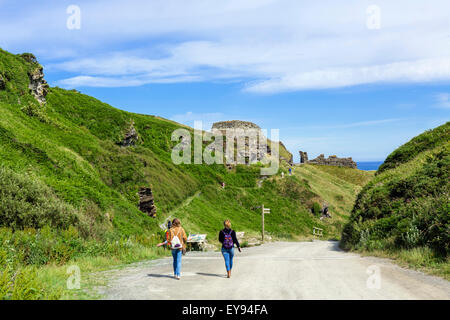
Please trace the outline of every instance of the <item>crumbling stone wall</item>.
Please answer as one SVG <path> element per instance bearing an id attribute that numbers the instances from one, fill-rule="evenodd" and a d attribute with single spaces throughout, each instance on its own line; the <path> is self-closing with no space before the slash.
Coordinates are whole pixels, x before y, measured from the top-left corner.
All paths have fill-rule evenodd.
<path id="1" fill-rule="evenodd" d="M 300 163 L 308 163 L 308 156 L 307 152 L 299 151 L 300 155 Z"/>
<path id="2" fill-rule="evenodd" d="M 234 130 L 238 129 L 243 131 L 235 131 L 236 135 L 235 139 L 237 143 L 237 138 L 244 137 L 244 148 L 238 148 L 238 145 L 236 143 L 236 155 L 244 159 L 246 163 L 252 163 L 263 159 L 266 155 L 270 155 L 271 151 L 269 146 L 267 143 L 267 150 L 259 150 L 258 140 L 262 139 L 267 140 L 267 139 L 263 134 L 260 127 L 253 123 L 244 121 L 236 120 L 229 121 L 217 122 L 212 125 L 212 130 L 220 130 L 225 137 L 227 134 L 227 130 Z M 226 149 L 226 141 L 224 141 L 224 152 Z M 258 151 L 256 152 L 250 152 L 250 150 Z M 248 138 L 251 136 L 255 138 L 252 139 Z"/>
<path id="3" fill-rule="evenodd" d="M 345 167 L 347 167 L 357 169 L 357 164 L 353 161 L 351 157 L 345 158 L 340 158 L 335 155 L 330 156 L 327 158 L 325 158 L 324 154 L 319 155 L 318 157 L 312 160 L 308 160 L 308 156 L 306 152 L 300 151 L 300 162 L 303 163 L 313 164 L 326 165 Z"/>
<path id="4" fill-rule="evenodd" d="M 236 152 L 239 157 L 245 159 L 246 164 L 257 162 L 271 157 L 273 153 L 270 145 L 273 141 L 268 140 L 259 126 L 251 122 L 237 120 L 227 121 L 213 123 L 212 130 L 220 130 L 225 137 L 228 130 L 236 130 L 235 142 L 237 142 L 237 138 L 244 137 L 244 148 L 239 148 L 236 143 Z M 279 159 L 286 162 L 291 165 L 293 165 L 293 155 L 289 153 L 289 157 L 287 158 L 280 155 Z M 281 141 L 279 141 L 279 147 L 287 150 Z M 223 151 L 226 151 L 226 141 L 224 141 Z M 265 144 L 267 148 L 259 148 Z M 254 152 L 250 152 L 251 149 Z"/>
<path id="5" fill-rule="evenodd" d="M 254 129 L 261 130 L 261 128 L 257 125 L 251 122 L 242 121 L 238 120 L 234 120 L 230 121 L 227 121 L 217 122 L 213 124 L 212 129 L 226 130 L 227 129 L 237 129 L 237 128 L 246 130 L 247 129 Z"/>

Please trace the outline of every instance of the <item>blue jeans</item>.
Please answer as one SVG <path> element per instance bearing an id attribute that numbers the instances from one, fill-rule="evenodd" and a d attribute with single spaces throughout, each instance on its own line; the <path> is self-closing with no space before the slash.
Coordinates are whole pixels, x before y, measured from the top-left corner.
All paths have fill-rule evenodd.
<path id="1" fill-rule="evenodd" d="M 182 250 L 176 249 L 174 250 L 172 250 L 173 262 L 174 275 L 176 276 L 180 276 L 181 268 Z"/>
<path id="2" fill-rule="evenodd" d="M 234 248 L 234 247 L 230 249 L 221 248 L 223 249 L 221 251 L 225 261 L 226 270 L 229 271 L 231 271 L 233 266 Z"/>

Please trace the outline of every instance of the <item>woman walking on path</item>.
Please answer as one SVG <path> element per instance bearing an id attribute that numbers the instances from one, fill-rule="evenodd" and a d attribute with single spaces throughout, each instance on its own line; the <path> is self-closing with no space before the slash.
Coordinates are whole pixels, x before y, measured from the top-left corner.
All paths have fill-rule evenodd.
<path id="1" fill-rule="evenodd" d="M 172 251 L 173 261 L 174 275 L 175 279 L 180 280 L 181 269 L 181 265 L 182 253 L 185 247 L 187 241 L 187 237 L 185 231 L 181 226 L 181 223 L 179 219 L 175 218 L 172 223 L 171 229 L 169 230 L 168 239 L 167 239 L 170 244 Z"/>
<path id="2" fill-rule="evenodd" d="M 231 278 L 231 271 L 233 266 L 234 250 L 234 245 L 236 245 L 240 253 L 241 251 L 240 245 L 237 239 L 235 231 L 231 229 L 231 224 L 230 220 L 224 220 L 224 229 L 220 231 L 219 236 L 219 240 L 222 244 L 222 254 L 224 258 L 227 272 L 227 278 Z"/>

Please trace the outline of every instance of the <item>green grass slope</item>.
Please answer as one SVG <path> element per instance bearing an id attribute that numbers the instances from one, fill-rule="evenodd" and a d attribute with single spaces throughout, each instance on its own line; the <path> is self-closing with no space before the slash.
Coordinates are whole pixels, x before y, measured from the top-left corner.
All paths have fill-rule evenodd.
<path id="1" fill-rule="evenodd" d="M 323 221 L 339 235 L 335 238 L 340 238 L 340 231 L 346 222 L 353 207 L 355 199 L 362 187 L 370 181 L 373 177 L 373 172 L 365 171 L 343 167 L 316 165 L 307 164 L 295 166 L 294 175 L 301 180 L 308 184 L 313 192 L 320 198 L 315 199 L 321 207 L 325 201 L 329 206 L 329 210 L 334 219 L 330 220 L 326 219 Z"/>
<path id="2" fill-rule="evenodd" d="M 171 141 L 172 131 L 186 126 L 154 116 L 129 113 L 112 107 L 96 99 L 72 90 L 49 88 L 45 104 L 40 105 L 28 88 L 30 77 L 42 68 L 31 54 L 16 55 L 0 50 L 0 177 L 0 267 L 0 298 L 44 298 L 67 297 L 64 287 L 66 276 L 61 267 L 70 263 L 83 266 L 85 272 L 110 265 L 159 256 L 165 252 L 153 248 L 162 235 L 159 226 L 168 217 L 180 217 L 188 233 L 208 233 L 208 240 L 214 243 L 225 218 L 231 219 L 234 229 L 258 236 L 261 226 L 261 212 L 257 207 L 263 204 L 273 210 L 266 218 L 266 232 L 274 238 L 297 239 L 309 237 L 313 226 L 323 227 L 326 238 L 337 238 L 340 233 L 340 226 L 320 220 L 309 212 L 313 202 L 336 201 L 326 197 L 340 195 L 337 199 L 346 203 L 353 201 L 353 192 L 339 192 L 339 183 L 350 190 L 355 185 L 347 181 L 344 174 L 339 177 L 322 170 L 316 170 L 313 176 L 272 177 L 260 182 L 260 166 L 239 165 L 229 169 L 223 165 L 175 165 L 171 159 L 172 148 L 179 142 Z M 151 218 L 138 210 L 138 189 L 151 186 L 157 207 L 157 218 Z M 135 146 L 125 147 L 118 145 L 132 125 L 140 136 Z M 322 192 L 316 183 L 318 175 L 320 182 L 332 178 L 335 192 L 329 193 Z M 280 143 L 280 154 L 287 160 L 290 154 Z M 340 216 L 345 216 L 346 205 L 339 209 Z M 31 282 L 34 292 L 23 291 Z M 13 275 L 23 271 L 23 279 Z M 226 183 L 225 190 L 220 187 L 221 181 Z M 42 289 L 36 279 L 43 280 Z"/>
<path id="3" fill-rule="evenodd" d="M 435 263 L 445 270 L 443 276 L 449 276 L 448 257 L 450 241 L 450 207 L 449 200 L 450 156 L 449 122 L 412 140 L 392 153 L 388 159 L 392 165 L 394 158 L 404 160 L 396 162 L 396 166 L 386 165 L 383 169 L 378 171 L 376 177 L 365 186 L 358 196 L 349 221 L 342 232 L 342 247 L 349 249 L 356 249 L 374 251 L 401 252 L 406 260 L 414 264 L 411 259 L 419 266 L 429 266 Z M 431 146 L 426 146 L 424 141 L 429 141 L 430 137 L 434 137 Z M 401 154 L 413 151 L 413 157 Z"/>
<path id="4" fill-rule="evenodd" d="M 415 158 L 422 152 L 433 149 L 443 144 L 450 139 L 450 126 L 448 121 L 447 123 L 432 130 L 429 130 L 419 135 L 397 149 L 390 154 L 379 168 L 377 174 L 381 173 L 387 170 L 392 169 Z"/>
<path id="5" fill-rule="evenodd" d="M 181 126 L 176 123 L 152 116 L 133 114 L 119 110 L 75 90 L 71 91 L 50 87 L 46 106 L 39 106 L 27 89 L 26 76 L 40 65 L 4 51 L 1 53 L 2 73 L 7 80 L 6 89 L 1 91 L 0 140 L 1 145 L 0 158 L 1 164 L 8 172 L 29 180 L 31 185 L 43 185 L 61 202 L 68 206 L 73 217 L 71 221 L 86 235 L 101 237 L 100 231 L 84 230 L 83 223 L 89 225 L 88 214 L 92 211 L 100 212 L 106 225 L 111 224 L 110 232 L 122 235 L 157 233 L 159 220 L 151 219 L 137 209 L 138 198 L 137 193 L 140 186 L 152 186 L 159 216 L 164 217 L 189 197 L 206 188 L 213 188 L 214 192 L 207 192 L 213 213 L 218 212 L 227 207 L 226 203 L 216 202 L 215 198 L 224 193 L 216 187 L 224 180 L 228 185 L 227 191 L 236 188 L 255 190 L 259 176 L 259 168 L 240 166 L 230 171 L 224 165 L 174 165 L 171 160 L 171 150 L 178 143 L 171 141 L 171 133 Z M 8 210 L 8 219 L 0 220 L 3 226 L 21 229 L 28 227 L 39 228 L 45 223 L 55 227 L 68 228 L 67 222 L 37 219 L 13 219 L 23 214 L 20 204 L 21 196 L 17 195 L 17 209 Z M 117 145 L 132 123 L 141 137 L 136 146 L 127 148 Z M 299 208 L 296 198 L 287 198 L 296 209 L 292 214 L 306 211 L 307 207 Z M 17 101 L 26 101 L 34 111 L 30 113 Z M 44 207 L 43 212 L 26 214 L 50 216 Z M 262 203 L 265 198 L 261 195 L 253 206 Z M 29 197 L 30 206 L 37 203 L 34 198 Z M 236 203 L 235 196 L 229 196 L 228 201 Z M 277 198 L 280 194 L 270 194 L 270 199 Z M 307 191 L 307 186 L 299 185 Z M 196 214 L 191 219 L 196 222 Z M 292 232 L 298 233 L 293 226 Z M 10 198 L 13 191 L 8 191 Z"/>

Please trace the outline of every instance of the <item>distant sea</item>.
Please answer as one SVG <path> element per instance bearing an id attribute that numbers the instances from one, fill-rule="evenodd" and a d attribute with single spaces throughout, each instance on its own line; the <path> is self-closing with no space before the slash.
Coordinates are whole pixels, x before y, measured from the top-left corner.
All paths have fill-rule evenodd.
<path id="1" fill-rule="evenodd" d="M 382 161 L 369 161 L 367 162 L 357 162 L 357 166 L 359 170 L 363 170 L 368 171 L 373 170 L 377 170 L 382 163 L 384 162 Z"/>

